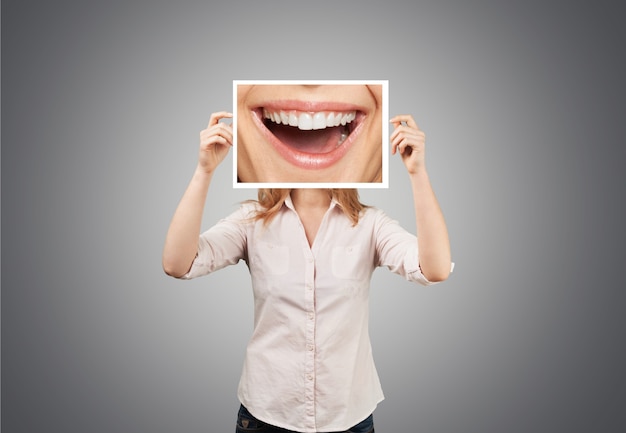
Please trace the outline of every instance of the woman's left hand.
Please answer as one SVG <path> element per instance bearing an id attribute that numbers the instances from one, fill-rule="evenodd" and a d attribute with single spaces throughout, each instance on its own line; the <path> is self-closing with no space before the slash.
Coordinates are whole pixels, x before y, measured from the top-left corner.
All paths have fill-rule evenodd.
<path id="1" fill-rule="evenodd" d="M 425 168 L 425 133 L 421 131 L 411 115 L 398 115 L 389 120 L 394 126 L 394 130 L 390 138 L 391 150 L 392 154 L 400 153 L 402 159 L 409 173 L 413 174 Z"/>

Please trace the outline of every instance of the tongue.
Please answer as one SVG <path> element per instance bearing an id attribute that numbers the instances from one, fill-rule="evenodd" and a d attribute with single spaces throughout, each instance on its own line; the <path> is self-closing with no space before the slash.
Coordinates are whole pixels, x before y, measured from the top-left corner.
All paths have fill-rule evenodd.
<path id="1" fill-rule="evenodd" d="M 342 132 L 342 127 L 334 127 L 316 130 L 301 130 L 295 127 L 270 123 L 267 127 L 282 143 L 299 151 L 303 152 L 320 154 L 329 152 L 335 149 L 339 144 Z"/>

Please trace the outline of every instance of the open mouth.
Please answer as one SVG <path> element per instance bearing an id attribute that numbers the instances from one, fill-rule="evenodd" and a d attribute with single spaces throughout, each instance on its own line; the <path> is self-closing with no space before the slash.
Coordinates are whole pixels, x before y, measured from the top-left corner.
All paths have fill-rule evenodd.
<path id="1" fill-rule="evenodd" d="M 285 159 L 297 166 L 303 168 L 325 168 L 335 163 L 345 154 L 356 139 L 366 114 L 358 109 L 308 111 L 292 109 L 281 109 L 270 107 L 261 107 L 253 110 L 254 116 L 262 131 L 268 140 Z"/>
<path id="2" fill-rule="evenodd" d="M 354 128 L 353 124 L 356 117 L 356 111 L 342 112 L 299 112 L 295 110 L 285 111 L 271 111 L 264 108 L 263 117 L 265 126 L 282 142 L 299 151 L 318 154 L 330 152 L 340 146 L 347 138 Z"/>

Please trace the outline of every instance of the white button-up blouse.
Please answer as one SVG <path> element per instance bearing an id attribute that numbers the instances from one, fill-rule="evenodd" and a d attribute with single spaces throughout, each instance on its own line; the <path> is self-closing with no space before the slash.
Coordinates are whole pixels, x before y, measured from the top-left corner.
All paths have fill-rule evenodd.
<path id="1" fill-rule="evenodd" d="M 256 205 L 249 202 L 200 236 L 198 254 L 189 272 L 183 278 L 194 278 L 244 260 L 249 267 L 254 295 L 254 330 L 248 345 L 238 391 L 239 400 L 256 418 L 276 426 L 301 432 L 338 431 L 346 430 L 366 418 L 384 398 L 373 360 L 368 330 L 370 277 L 377 266 L 384 266 L 411 281 L 426 285 L 431 283 L 420 272 L 416 237 L 405 230 L 378 208 L 366 208 L 355 227 L 336 203 L 332 202 L 322 221 L 312 246 L 308 243 L 304 229 L 289 196 L 284 205 L 269 225 L 251 219 Z"/>

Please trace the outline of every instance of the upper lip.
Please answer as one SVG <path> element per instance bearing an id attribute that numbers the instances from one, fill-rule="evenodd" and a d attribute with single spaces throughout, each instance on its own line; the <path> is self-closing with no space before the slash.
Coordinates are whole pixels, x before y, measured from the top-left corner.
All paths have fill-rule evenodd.
<path id="1" fill-rule="evenodd" d="M 291 100 L 281 100 L 277 101 L 269 101 L 259 105 L 255 108 L 265 108 L 277 110 L 292 110 L 313 112 L 328 111 L 338 111 L 342 112 L 355 111 L 365 111 L 365 108 L 359 105 L 345 102 L 317 101 Z"/>

